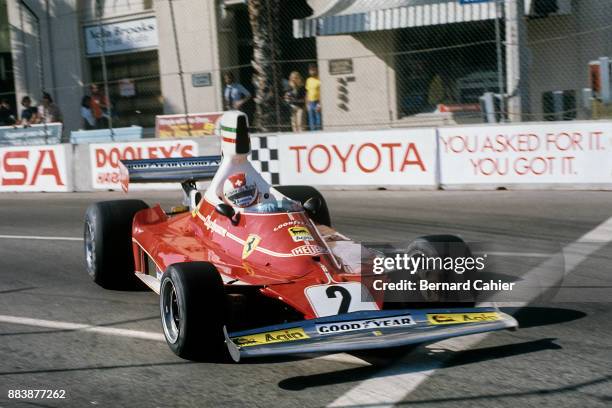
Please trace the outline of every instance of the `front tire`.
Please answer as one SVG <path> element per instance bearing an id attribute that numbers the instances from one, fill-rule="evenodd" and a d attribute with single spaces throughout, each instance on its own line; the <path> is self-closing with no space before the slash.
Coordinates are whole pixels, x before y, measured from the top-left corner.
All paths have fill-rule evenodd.
<path id="1" fill-rule="evenodd" d="M 86 212 L 84 226 L 84 246 L 87 272 L 95 283 L 107 289 L 129 289 L 137 287 L 141 284 L 134 274 L 134 259 L 132 247 L 132 224 L 134 216 L 138 211 L 149 208 L 147 204 L 140 200 L 118 200 L 95 203 L 89 206 Z"/>
<path id="2" fill-rule="evenodd" d="M 223 283 L 219 273 L 212 264 L 205 262 L 176 263 L 168 267 L 161 280 L 160 289 L 160 306 L 162 326 L 167 343 L 171 350 L 179 357 L 190 360 L 221 361 L 227 360 L 228 352 L 224 342 L 223 328 L 226 320 L 226 300 Z"/>

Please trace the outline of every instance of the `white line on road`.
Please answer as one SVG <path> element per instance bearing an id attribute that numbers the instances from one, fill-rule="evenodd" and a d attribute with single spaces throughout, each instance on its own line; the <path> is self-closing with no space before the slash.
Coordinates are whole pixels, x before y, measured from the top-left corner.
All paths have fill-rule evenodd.
<path id="1" fill-rule="evenodd" d="M 164 336 L 160 333 L 133 330 L 107 327 L 67 322 L 50 320 L 37 319 L 14 316 L 0 315 L 0 322 L 48 328 L 60 330 L 67 330 L 91 332 L 101 334 L 149 340 L 164 341 Z"/>
<path id="2" fill-rule="evenodd" d="M 13 235 L 0 235 L 0 239 L 12 239 L 35 240 L 43 240 L 66 241 L 83 241 L 83 238 L 77 237 L 68 237 L 46 236 L 33 236 Z"/>
<path id="3" fill-rule="evenodd" d="M 46 328 L 58 330 L 80 331 L 106 335 L 125 337 L 138 339 L 165 342 L 164 335 L 158 332 L 154 332 L 115 328 L 52 320 L 36 319 L 16 316 L 0 315 L 0 323 L 5 323 L 22 325 Z M 355 356 L 344 353 L 338 353 L 314 357 L 316 359 L 346 364 L 368 366 L 370 363 Z"/>
<path id="4" fill-rule="evenodd" d="M 354 405 L 375 405 L 379 408 L 390 407 L 403 400 L 421 384 L 434 374 L 436 370 L 443 367 L 445 360 L 451 357 L 451 353 L 443 354 L 436 359 L 432 358 L 415 366 L 409 363 L 414 354 L 410 353 L 399 362 L 379 372 L 374 376 L 365 380 L 330 403 L 327 407 L 344 407 Z M 569 245 L 563 248 L 563 255 L 565 259 L 565 275 L 569 273 L 590 255 L 612 241 L 612 218 L 610 218 Z M 457 351 L 465 351 L 481 342 L 492 333 L 483 333 L 450 339 L 433 344 L 427 347 Z M 548 260 L 533 269 L 525 275 L 546 273 L 547 268 L 546 264 L 552 260 Z M 511 305 L 517 307 L 514 313 L 526 305 L 530 302 L 522 302 Z"/>

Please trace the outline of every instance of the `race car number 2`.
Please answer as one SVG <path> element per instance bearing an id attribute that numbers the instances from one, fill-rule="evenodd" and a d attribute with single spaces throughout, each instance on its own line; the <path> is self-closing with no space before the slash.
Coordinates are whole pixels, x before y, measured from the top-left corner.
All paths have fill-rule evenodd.
<path id="1" fill-rule="evenodd" d="M 367 290 L 358 282 L 348 282 L 328 285 L 321 285 L 311 286 L 305 289 L 305 294 L 317 317 L 329 316 L 365 310 L 378 310 L 377 304 L 369 298 Z"/>

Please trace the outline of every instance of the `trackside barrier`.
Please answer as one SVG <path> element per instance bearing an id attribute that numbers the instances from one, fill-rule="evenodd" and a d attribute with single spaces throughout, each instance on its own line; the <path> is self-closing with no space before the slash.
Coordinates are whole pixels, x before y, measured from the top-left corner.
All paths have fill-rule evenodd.
<path id="1" fill-rule="evenodd" d="M 437 165 L 436 128 L 412 128 L 371 131 L 278 135 L 278 153 L 281 184 L 306 184 L 322 186 L 354 186 L 427 188 L 432 189 L 437 187 Z"/>
<path id="2" fill-rule="evenodd" d="M 53 144 L 57 144 L 61 142 L 62 130 L 62 123 L 50 123 L 46 125 L 42 124 L 31 125 L 27 127 L 17 126 L 4 126 L 0 127 L 0 146 L 17 146 L 30 145 Z"/>
<path id="3" fill-rule="evenodd" d="M 69 144 L 57 144 L 55 145 L 29 146 L 17 146 L 0 148 L 0 192 L 33 192 L 37 191 L 56 192 L 65 192 L 74 190 L 72 175 L 72 152 Z"/>
<path id="4" fill-rule="evenodd" d="M 280 184 L 310 184 L 324 188 L 353 188 L 432 189 L 440 187 L 454 189 L 528 188 L 601 189 L 612 190 L 612 121 L 578 121 L 496 125 L 348 132 L 324 132 L 297 134 L 257 135 L 252 138 L 252 162 L 267 180 Z M 155 139 L 127 142 L 0 147 L 0 191 L 68 191 L 119 190 L 117 165 L 119 160 L 210 155 L 220 153 L 220 142 L 217 136 L 185 139 Z M 180 188 L 174 185 L 143 185 L 138 189 Z"/>
<path id="5" fill-rule="evenodd" d="M 565 122 L 553 122 L 453 127 L 438 128 L 439 144 L 440 181 L 441 188 L 469 189 L 482 188 L 554 188 L 587 189 L 612 189 L 612 121 L 567 121 Z"/>
<path id="6" fill-rule="evenodd" d="M 89 143 L 114 142 L 123 142 L 139 140 L 143 138 L 143 128 L 138 126 L 131 126 L 133 127 L 117 128 L 113 128 L 113 135 L 109 129 L 84 130 L 72 131 L 70 137 L 70 144 Z"/>

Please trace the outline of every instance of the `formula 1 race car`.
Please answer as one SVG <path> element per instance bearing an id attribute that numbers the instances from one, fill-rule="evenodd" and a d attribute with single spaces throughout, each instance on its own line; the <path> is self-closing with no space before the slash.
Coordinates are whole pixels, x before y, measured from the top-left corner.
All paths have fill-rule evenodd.
<path id="1" fill-rule="evenodd" d="M 160 296 L 161 323 L 167 343 L 174 353 L 183 358 L 215 360 L 227 355 L 238 361 L 244 357 L 297 353 L 343 351 L 383 348 L 436 341 L 450 337 L 517 327 L 517 320 L 493 307 L 426 308 L 399 308 L 379 297 L 369 296 L 362 282 L 361 246 L 333 229 L 325 200 L 316 189 L 305 186 L 271 186 L 252 166 L 248 159 L 250 143 L 246 116 L 239 112 L 226 112 L 220 122 L 222 156 L 122 161 L 121 182 L 125 191 L 130 183 L 149 182 L 180 182 L 184 191 L 184 205 L 165 212 L 159 205 L 150 208 L 141 200 L 106 201 L 91 205 L 86 212 L 84 234 L 87 271 L 96 283 L 106 288 L 124 288 L 143 282 Z M 423 237 L 415 245 L 420 252 L 431 251 L 431 238 Z M 196 181 L 211 180 L 204 194 L 197 190 Z"/>

